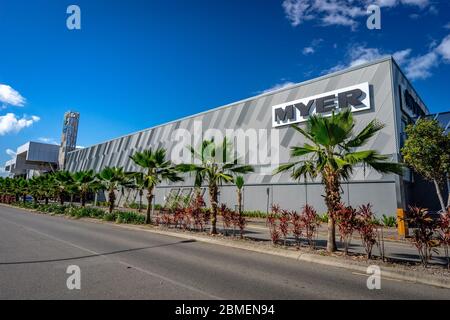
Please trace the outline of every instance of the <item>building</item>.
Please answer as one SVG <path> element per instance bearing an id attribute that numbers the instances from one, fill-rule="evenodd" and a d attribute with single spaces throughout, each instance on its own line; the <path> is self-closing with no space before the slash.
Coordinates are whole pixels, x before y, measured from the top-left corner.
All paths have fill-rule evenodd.
<path id="1" fill-rule="evenodd" d="M 58 162 L 59 146 L 55 145 L 35 142 L 27 142 L 27 143 L 17 148 L 15 156 L 5 164 L 5 171 L 10 173 L 10 175 L 29 178 L 37 174 L 54 171 L 58 169 Z"/>
<path id="2" fill-rule="evenodd" d="M 63 129 L 61 139 L 61 146 L 59 150 L 59 168 L 64 170 L 67 154 L 70 152 L 76 150 L 76 145 L 78 130 L 79 121 L 80 115 L 78 112 L 69 111 L 64 114 Z"/>
<path id="3" fill-rule="evenodd" d="M 356 121 L 357 132 L 375 118 L 386 125 L 366 146 L 388 156 L 393 161 L 400 161 L 400 150 L 405 139 L 404 128 L 418 118 L 430 115 L 428 109 L 391 56 L 376 61 L 337 72 L 230 104 L 198 114 L 157 126 L 80 150 L 69 152 L 66 161 L 66 170 L 73 171 L 92 169 L 98 171 L 107 166 L 121 166 L 127 171 L 139 170 L 129 159 L 134 152 L 149 148 L 164 147 L 173 161 L 185 158 L 184 150 L 186 145 L 198 145 L 200 139 L 218 135 L 227 136 L 231 134 L 231 139 L 238 153 L 245 162 L 255 166 L 255 173 L 247 175 L 243 198 L 245 210 L 269 210 L 272 204 L 279 204 L 286 209 L 299 209 L 307 202 L 312 205 L 321 213 L 327 211 L 323 199 L 323 187 L 319 181 L 293 181 L 288 173 L 277 175 L 270 174 L 277 165 L 290 161 L 290 147 L 303 144 L 305 140 L 288 125 L 296 122 L 301 126 L 311 113 L 319 112 L 325 115 L 338 108 L 351 107 Z M 412 197 L 419 191 L 415 187 L 413 174 L 406 169 L 403 176 L 380 174 L 368 168 L 358 167 L 349 181 L 342 184 L 342 200 L 353 206 L 372 203 L 377 214 L 395 215 L 396 208 L 405 208 L 416 200 Z M 162 183 L 155 192 L 155 203 L 162 204 L 173 195 L 190 195 L 193 189 L 194 179 L 188 175 L 183 183 Z M 237 203 L 234 186 L 225 185 L 221 188 L 220 201 L 234 207 Z M 428 199 L 434 198 L 434 194 L 428 191 Z"/>
<path id="4" fill-rule="evenodd" d="M 13 158 L 5 163 L 5 172 L 8 172 L 10 176 L 17 177 L 23 177 L 30 178 L 36 175 L 54 171 L 59 169 L 63 169 L 67 153 L 76 149 L 77 134 L 80 114 L 76 112 L 69 111 L 64 114 L 63 128 L 62 132 L 61 145 L 50 144 L 30 141 L 19 147 L 18 148 Z"/>

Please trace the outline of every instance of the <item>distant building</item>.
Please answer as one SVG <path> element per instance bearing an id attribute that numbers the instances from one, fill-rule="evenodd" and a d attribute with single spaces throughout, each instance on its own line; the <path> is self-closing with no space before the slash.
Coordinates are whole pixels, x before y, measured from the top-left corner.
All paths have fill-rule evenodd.
<path id="1" fill-rule="evenodd" d="M 57 145 L 34 142 L 27 142 L 27 143 L 17 148 L 16 154 L 13 159 L 6 162 L 5 167 L 5 171 L 10 173 L 10 175 L 16 176 L 20 176 L 28 178 L 42 173 L 54 171 L 58 168 L 58 164 L 59 146 Z"/>
<path id="2" fill-rule="evenodd" d="M 61 146 L 59 152 L 59 168 L 64 170 L 65 166 L 66 157 L 69 152 L 76 150 L 76 146 L 78 129 L 80 114 L 77 112 L 67 111 L 64 116 L 63 127 L 61 141 Z"/>
<path id="3" fill-rule="evenodd" d="M 67 153 L 76 150 L 77 135 L 80 113 L 69 111 L 64 114 L 63 128 L 62 132 L 61 145 L 49 144 L 30 141 L 17 148 L 15 156 L 10 160 L 5 163 L 5 170 L 10 176 L 17 177 L 21 176 L 27 178 L 44 173 L 53 171 L 64 168 Z"/>

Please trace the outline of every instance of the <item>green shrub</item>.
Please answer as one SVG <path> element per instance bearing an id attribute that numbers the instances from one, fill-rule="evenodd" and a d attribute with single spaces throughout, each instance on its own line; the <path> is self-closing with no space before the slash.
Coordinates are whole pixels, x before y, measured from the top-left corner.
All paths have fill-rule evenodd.
<path id="1" fill-rule="evenodd" d="M 260 211 L 256 210 L 257 211 L 244 211 L 242 212 L 242 216 L 252 218 L 267 218 L 267 212 Z"/>
<path id="2" fill-rule="evenodd" d="M 116 221 L 117 217 L 117 215 L 114 211 L 113 213 L 106 212 L 105 214 L 104 212 L 103 219 L 105 221 Z"/>
<path id="3" fill-rule="evenodd" d="M 109 207 L 109 202 L 97 202 L 97 206 L 104 207 Z"/>
<path id="4" fill-rule="evenodd" d="M 72 207 L 74 206 L 69 206 L 69 208 L 68 206 L 64 212 L 64 214 L 65 214 L 72 217 L 76 217 L 77 215 L 78 208 Z"/>
<path id="5" fill-rule="evenodd" d="M 126 204 L 125 207 L 133 209 L 139 209 L 139 203 L 133 202 L 132 203 Z M 142 208 L 146 207 L 142 204 L 141 207 Z"/>
<path id="6" fill-rule="evenodd" d="M 134 212 L 121 212 L 120 210 L 117 214 L 116 222 L 118 223 L 131 224 L 142 224 L 146 221 L 144 215 Z"/>
<path id="7" fill-rule="evenodd" d="M 377 226 L 379 226 L 383 225 L 382 221 L 378 218 L 377 217 L 373 217 L 372 223 Z"/>
<path id="8" fill-rule="evenodd" d="M 105 212 L 104 210 L 96 208 L 85 208 L 89 216 L 89 217 L 94 218 L 102 218 L 104 216 Z"/>
<path id="9" fill-rule="evenodd" d="M 387 216 L 383 214 L 382 217 L 382 224 L 387 227 L 397 227 L 397 221 L 396 217 L 392 216 Z"/>
<path id="10" fill-rule="evenodd" d="M 324 223 L 328 223 L 328 214 L 326 213 L 322 214 L 324 215 L 319 216 L 319 218 L 320 222 Z"/>

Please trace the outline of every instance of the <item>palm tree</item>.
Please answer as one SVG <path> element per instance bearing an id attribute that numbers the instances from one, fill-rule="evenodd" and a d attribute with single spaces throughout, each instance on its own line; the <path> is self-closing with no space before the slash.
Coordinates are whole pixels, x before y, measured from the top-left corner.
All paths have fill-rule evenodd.
<path id="1" fill-rule="evenodd" d="M 71 174 L 67 171 L 58 171 L 54 173 L 55 189 L 56 194 L 59 199 L 61 205 L 64 205 L 64 199 L 65 195 L 69 193 L 73 187 L 75 183 Z"/>
<path id="2" fill-rule="evenodd" d="M 53 174 L 44 174 L 46 175 L 39 176 L 37 180 L 38 180 L 38 187 L 40 196 L 43 198 L 46 205 L 49 203 L 49 199 L 55 194 L 55 186 Z"/>
<path id="3" fill-rule="evenodd" d="M 80 171 L 73 174 L 73 178 L 75 185 L 76 188 L 80 195 L 81 201 L 81 206 L 85 208 L 86 200 L 88 195 L 92 190 L 93 185 L 96 180 L 96 177 L 93 170 L 89 170 L 87 171 Z"/>
<path id="4" fill-rule="evenodd" d="M 41 194 L 41 178 L 39 175 L 28 180 L 28 190 L 33 199 L 34 204 L 39 204 L 39 198 Z"/>
<path id="5" fill-rule="evenodd" d="M 25 203 L 27 194 L 29 191 L 29 184 L 27 179 L 21 177 L 16 180 L 18 180 L 17 184 L 18 188 L 19 191 L 22 196 L 23 203 Z"/>
<path id="6" fill-rule="evenodd" d="M 107 190 L 108 194 L 109 206 L 109 213 L 112 213 L 114 209 L 116 196 L 115 193 L 122 184 L 127 180 L 124 172 L 123 168 L 111 167 L 105 167 L 98 175 L 99 179 L 100 178 L 103 188 Z"/>
<path id="7" fill-rule="evenodd" d="M 19 179 L 17 178 L 8 178 L 10 177 L 2 178 L 0 176 L 0 182 L 1 180 L 0 186 L 1 194 L 6 197 L 10 196 L 14 196 L 15 200 L 15 202 L 19 202 L 20 200 L 20 196 L 22 195 L 22 191 L 19 184 Z"/>
<path id="8" fill-rule="evenodd" d="M 244 180 L 243 176 L 237 176 L 235 180 L 235 182 L 237 189 L 238 208 L 238 212 L 241 217 L 242 215 L 242 192 L 244 185 Z"/>
<path id="9" fill-rule="evenodd" d="M 387 162 L 387 157 L 374 150 L 355 150 L 364 146 L 368 140 L 385 126 L 376 120 L 371 121 L 362 131 L 355 135 L 353 131 L 355 123 L 350 110 L 346 109 L 336 114 L 333 112 L 330 117 L 324 117 L 320 115 L 313 115 L 308 118 L 305 130 L 297 126 L 291 127 L 311 142 L 291 148 L 291 157 L 303 157 L 299 160 L 280 166 L 275 170 L 275 174 L 287 171 L 292 169 L 292 178 L 298 180 L 302 177 L 308 175 L 313 179 L 320 175 L 325 188 L 325 201 L 328 212 L 328 230 L 327 249 L 330 253 L 336 251 L 335 230 L 335 218 L 334 214 L 341 201 L 340 188 L 341 180 L 348 180 L 356 165 L 368 166 L 382 173 L 392 173 L 401 174 L 402 166 L 396 163 Z"/>
<path id="10" fill-rule="evenodd" d="M 200 188 L 204 181 L 208 184 L 209 193 L 212 211 L 212 227 L 211 234 L 217 234 L 216 224 L 217 222 L 218 200 L 218 188 L 224 183 L 230 183 L 234 182 L 233 176 L 237 174 L 243 174 L 253 172 L 253 167 L 249 165 L 239 165 L 237 159 L 230 162 L 229 151 L 227 139 L 225 139 L 220 143 L 216 143 L 212 139 L 203 141 L 198 152 L 191 146 L 188 147 L 193 157 L 193 163 L 189 164 L 181 164 L 176 167 L 182 172 L 193 172 L 195 175 L 195 186 Z"/>
<path id="11" fill-rule="evenodd" d="M 140 172 L 135 172 L 133 173 L 132 174 L 132 178 L 134 179 L 133 184 L 133 188 L 137 190 L 139 198 L 139 206 L 138 211 L 141 212 L 142 208 L 142 198 L 144 191 L 147 187 L 145 178 L 144 177 L 144 173 Z"/>
<path id="12" fill-rule="evenodd" d="M 153 198 L 154 197 L 153 192 L 155 187 L 164 180 L 173 182 L 182 181 L 183 179 L 179 177 L 175 168 L 170 160 L 166 160 L 166 149 L 159 148 L 154 151 L 151 149 L 145 150 L 142 152 L 137 152 L 129 158 L 144 170 L 143 175 L 143 183 L 147 189 L 147 201 L 146 224 L 151 224 L 151 214 Z"/>

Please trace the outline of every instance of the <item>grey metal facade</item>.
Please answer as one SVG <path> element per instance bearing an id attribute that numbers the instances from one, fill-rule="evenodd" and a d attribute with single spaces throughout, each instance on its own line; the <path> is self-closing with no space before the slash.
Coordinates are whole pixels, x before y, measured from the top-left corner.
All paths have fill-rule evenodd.
<path id="1" fill-rule="evenodd" d="M 427 109 L 391 57 L 377 61 L 331 74 L 286 88 L 271 92 L 172 122 L 69 153 L 67 157 L 66 168 L 70 171 L 75 171 L 91 169 L 98 171 L 107 166 L 122 166 L 126 171 L 139 170 L 128 158 L 135 152 L 150 148 L 165 147 L 170 154 L 176 143 L 172 134 L 178 128 L 192 130 L 195 121 L 202 121 L 203 129 L 213 128 L 223 131 L 230 128 L 253 129 L 266 129 L 269 133 L 272 128 L 272 106 L 302 98 L 368 82 L 371 90 L 371 109 L 354 113 L 357 132 L 375 118 L 385 124 L 385 128 L 372 138 L 367 146 L 389 156 L 393 160 L 399 160 L 402 132 L 400 98 L 397 88 L 400 84 L 412 92 L 424 112 L 428 113 Z M 265 210 L 273 204 L 278 204 L 287 209 L 300 209 L 307 201 L 321 213 L 326 211 L 323 199 L 323 188 L 319 180 L 307 183 L 292 181 L 288 173 L 280 175 L 261 174 L 268 166 L 258 165 L 255 172 L 246 176 L 246 186 L 244 190 L 244 210 Z M 394 215 L 397 207 L 407 207 L 403 178 L 392 175 L 379 174 L 373 170 L 360 167 L 355 170 L 354 174 L 348 183 L 344 183 L 342 189 L 342 200 L 355 206 L 371 202 L 378 214 Z M 280 163 L 284 163 L 290 160 L 290 147 L 304 143 L 304 139 L 291 128 L 289 126 L 277 128 Z M 193 187 L 193 178 L 187 177 L 185 182 L 176 184 L 162 184 L 156 191 L 156 203 L 164 203 L 164 198 L 172 187 Z M 235 187 L 226 185 L 221 188 L 220 201 L 231 206 L 236 205 Z M 249 158 L 247 153 L 245 161 Z"/>

